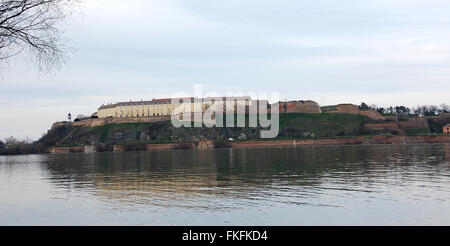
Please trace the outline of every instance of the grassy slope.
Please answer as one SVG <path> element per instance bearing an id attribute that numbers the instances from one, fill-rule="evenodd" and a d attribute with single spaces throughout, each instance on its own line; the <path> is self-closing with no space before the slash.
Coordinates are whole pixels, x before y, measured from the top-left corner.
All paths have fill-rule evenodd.
<path id="1" fill-rule="evenodd" d="M 314 134 L 319 137 L 348 136 L 356 136 L 361 134 L 363 122 L 368 120 L 368 118 L 364 116 L 345 114 L 280 114 L 280 135 L 278 139 L 294 138 L 291 132 L 309 132 Z M 112 133 L 120 131 L 133 130 L 138 131 L 152 129 L 156 132 L 166 131 L 170 128 L 171 124 L 168 120 L 167 122 L 147 123 L 133 123 L 113 124 L 91 128 L 88 131 L 99 137 L 100 142 L 105 142 L 106 138 Z M 192 128 L 186 130 L 193 135 L 199 132 Z M 248 131 L 248 129 L 243 129 L 235 129 L 236 130 Z M 248 123 L 248 117 L 246 117 L 246 126 Z M 162 142 L 167 142 L 171 139 L 166 139 Z"/>
<path id="2" fill-rule="evenodd" d="M 359 115 L 343 114 L 282 114 L 280 117 L 280 129 L 294 128 L 295 129 L 311 132 L 320 137 L 345 136 L 356 136 L 362 134 L 362 130 L 363 122 L 368 121 L 368 117 Z"/>
<path id="3" fill-rule="evenodd" d="M 187 128 L 174 130 L 170 121 L 163 122 L 143 123 L 132 123 L 112 124 L 96 127 L 81 127 L 67 126 L 58 128 L 51 131 L 41 139 L 40 143 L 46 146 L 61 145 L 82 145 L 94 139 L 97 143 L 103 143 L 110 144 L 122 142 L 163 143 L 178 141 L 182 142 L 190 136 L 200 136 L 213 140 L 218 137 L 226 140 L 230 137 L 237 139 L 240 133 L 245 133 L 249 140 L 259 138 L 259 129 L 251 128 L 247 127 L 243 128 Z M 320 138 L 328 138 L 358 136 L 365 135 L 363 128 L 363 123 L 371 121 L 368 117 L 359 115 L 343 114 L 304 114 L 297 113 L 293 114 L 280 114 L 280 134 L 276 139 L 303 139 L 312 137 L 301 135 L 306 132 Z M 426 130 L 420 129 L 413 129 L 407 132 L 410 135 L 419 135 Z M 121 140 L 116 140 L 115 135 L 121 135 L 126 136 Z M 72 132 L 67 141 L 58 142 Z M 140 133 L 145 133 L 145 138 L 138 138 Z M 246 117 L 246 125 L 248 125 L 248 117 Z M 177 139 L 172 137 L 176 135 Z M 146 139 L 144 140 L 135 140 L 137 139 Z M 72 130 L 76 127 L 76 131 Z"/>

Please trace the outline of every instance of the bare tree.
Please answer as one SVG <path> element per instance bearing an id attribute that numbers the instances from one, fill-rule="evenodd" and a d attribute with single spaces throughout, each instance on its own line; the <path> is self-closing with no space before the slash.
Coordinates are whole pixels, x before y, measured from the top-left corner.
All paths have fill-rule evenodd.
<path id="1" fill-rule="evenodd" d="M 10 58 L 24 52 L 30 56 L 38 67 L 40 71 L 58 68 L 67 61 L 67 54 L 70 50 L 62 36 L 63 32 L 57 26 L 69 15 L 73 13 L 73 7 L 79 4 L 80 0 L 0 0 L 0 62 L 5 63 Z"/>

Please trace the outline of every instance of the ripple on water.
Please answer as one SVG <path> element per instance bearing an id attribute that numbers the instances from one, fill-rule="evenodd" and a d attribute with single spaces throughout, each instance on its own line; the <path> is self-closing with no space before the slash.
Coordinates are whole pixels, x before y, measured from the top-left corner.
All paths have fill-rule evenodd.
<path id="1" fill-rule="evenodd" d="M 46 155 L 10 157 L 0 157 L 0 197 L 7 197 L 12 204 L 19 204 L 24 201 L 49 204 L 54 208 L 72 208 L 71 213 L 63 216 L 67 221 L 87 213 L 102 221 L 114 221 L 118 224 L 147 224 L 152 223 L 183 224 L 187 221 L 206 222 L 207 217 L 220 218 L 217 223 L 238 223 L 247 224 L 249 220 L 264 224 L 280 224 L 287 220 L 299 221 L 306 216 L 327 216 L 328 211 L 334 211 L 332 218 L 362 224 L 391 221 L 382 216 L 392 213 L 399 218 L 391 224 L 414 222 L 425 216 L 427 221 L 442 222 L 441 214 L 450 211 L 450 165 L 442 145 L 390 146 L 345 146 L 260 149 L 209 150 L 201 152 L 193 151 L 131 152 L 123 153 L 99 153 L 87 156 L 77 154 L 52 156 Z M 0 201 L 0 219 L 6 220 L 11 207 Z M 29 197 L 30 192 L 43 193 L 34 201 Z M 37 207 L 33 214 L 45 214 L 45 207 Z M 427 206 L 434 209 L 426 210 Z"/>

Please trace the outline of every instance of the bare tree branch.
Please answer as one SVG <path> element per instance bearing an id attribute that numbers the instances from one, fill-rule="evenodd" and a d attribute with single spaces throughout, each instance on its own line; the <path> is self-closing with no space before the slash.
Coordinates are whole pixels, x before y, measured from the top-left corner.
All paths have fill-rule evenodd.
<path id="1" fill-rule="evenodd" d="M 80 0 L 0 0 L 0 63 L 5 62 L 10 58 L 24 52 L 28 54 L 35 60 L 36 64 L 40 71 L 48 71 L 56 68 L 60 68 L 67 60 L 67 54 L 70 49 L 66 44 L 62 37 L 62 31 L 58 29 L 58 24 L 64 20 L 69 15 L 73 13 L 74 7 L 80 4 Z"/>

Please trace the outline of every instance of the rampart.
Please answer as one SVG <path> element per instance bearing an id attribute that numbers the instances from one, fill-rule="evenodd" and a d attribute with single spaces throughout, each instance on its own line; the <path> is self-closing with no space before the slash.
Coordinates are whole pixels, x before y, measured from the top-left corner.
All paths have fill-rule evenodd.
<path id="1" fill-rule="evenodd" d="M 385 120 L 385 117 L 381 115 L 378 111 L 370 109 L 371 110 L 360 110 L 357 105 L 349 104 L 338 104 L 340 105 L 325 106 L 321 108 L 322 112 L 327 113 L 349 114 L 366 116 L 373 120 Z"/>
<path id="2" fill-rule="evenodd" d="M 64 126 L 83 126 L 90 127 L 103 126 L 109 124 L 132 123 L 141 123 L 154 122 L 167 121 L 171 120 L 171 116 L 153 116 L 151 117 L 147 117 L 125 118 L 97 118 L 78 121 L 72 122 L 57 122 L 52 125 L 52 130 L 59 127 Z"/>
<path id="3" fill-rule="evenodd" d="M 314 101 L 309 100 L 307 101 L 301 101 L 281 102 L 279 104 L 279 112 L 284 113 L 318 113 L 316 114 L 322 113 L 322 112 L 318 103 Z"/>
<path id="4" fill-rule="evenodd" d="M 325 139 L 311 140 L 287 140 L 253 141 L 229 142 L 228 146 L 232 148 L 250 148 L 273 147 L 287 147 L 310 146 L 333 145 L 359 145 L 388 144 L 408 144 L 431 143 L 439 143 L 450 144 L 450 136 L 446 135 L 438 135 L 436 136 L 382 136 L 360 137 Z M 55 147 L 50 149 L 50 154 L 66 153 L 81 152 L 90 153 L 91 147 Z M 200 150 L 205 149 L 210 149 L 215 147 L 213 141 L 199 141 L 201 142 L 183 144 L 183 148 L 190 149 L 196 149 Z M 171 143 L 167 144 L 149 144 L 145 145 L 145 150 L 167 150 L 180 149 L 180 144 L 176 143 Z M 122 145 L 114 145 L 114 152 L 126 151 L 126 146 Z"/>

